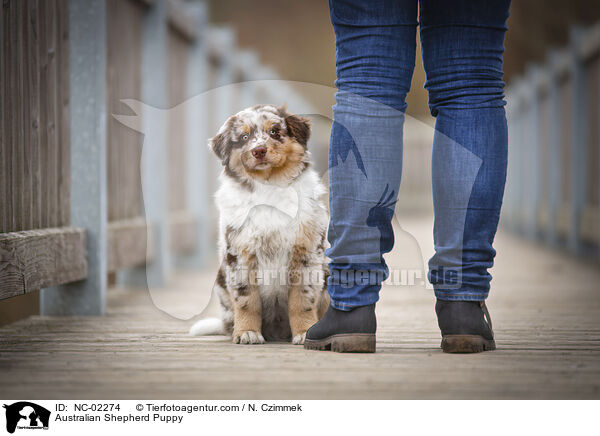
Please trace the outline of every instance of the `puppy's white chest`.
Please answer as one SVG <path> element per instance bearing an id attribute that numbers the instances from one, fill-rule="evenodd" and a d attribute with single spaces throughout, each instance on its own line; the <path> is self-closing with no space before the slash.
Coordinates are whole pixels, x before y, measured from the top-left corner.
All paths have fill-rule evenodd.
<path id="1" fill-rule="evenodd" d="M 250 195 L 244 211 L 246 215 L 245 223 L 244 227 L 248 227 L 250 231 L 257 232 L 264 232 L 268 233 L 282 231 L 293 232 L 294 224 L 297 220 L 300 202 L 298 192 L 294 189 L 290 187 L 283 188 L 275 187 L 264 187 Z"/>

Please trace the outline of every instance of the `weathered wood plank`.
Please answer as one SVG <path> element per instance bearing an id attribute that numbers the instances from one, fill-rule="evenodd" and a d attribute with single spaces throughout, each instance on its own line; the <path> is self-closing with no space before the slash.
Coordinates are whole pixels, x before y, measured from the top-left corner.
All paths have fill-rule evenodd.
<path id="1" fill-rule="evenodd" d="M 48 59 L 46 51 L 47 25 L 46 18 L 51 2 L 41 1 L 38 8 L 39 43 L 37 48 L 39 61 L 39 120 L 40 170 L 40 184 L 38 187 L 39 193 L 40 221 L 39 228 L 49 227 L 48 207 L 49 199 L 47 192 L 47 188 L 45 183 L 48 179 L 48 129 L 47 131 L 49 97 L 47 91 L 50 85 L 48 77 Z"/>
<path id="2" fill-rule="evenodd" d="M 47 123 L 45 127 L 47 131 L 47 158 L 46 165 L 48 166 L 47 177 L 44 181 L 48 198 L 48 208 L 46 212 L 48 217 L 47 224 L 48 227 L 56 227 L 58 224 L 58 189 L 58 166 L 57 162 L 59 143 L 58 132 L 57 127 L 59 123 L 57 97 L 57 59 L 56 55 L 57 37 L 57 29 L 56 16 L 57 0 L 50 1 L 44 17 L 46 21 L 46 33 L 45 37 L 47 65 L 47 85 L 46 92 L 48 96 L 46 103 L 47 119 Z"/>
<path id="3" fill-rule="evenodd" d="M 68 7 L 67 0 L 58 0 L 56 9 L 57 33 L 57 69 L 58 73 L 56 85 L 57 89 L 57 138 L 59 138 L 57 164 L 57 188 L 58 192 L 57 205 L 58 210 L 56 218 L 59 226 L 66 226 L 70 224 L 70 186 L 71 182 L 70 169 L 70 118 L 69 114 L 70 108 L 69 102 L 70 98 L 69 91 L 69 58 Z"/>
<path id="4" fill-rule="evenodd" d="M 39 10 L 39 2 L 36 0 L 29 9 L 29 16 L 28 21 L 30 28 L 29 32 L 31 37 L 28 49 L 28 56 L 31 62 L 28 72 L 28 85 L 30 89 L 30 108 L 31 124 L 29 133 L 30 137 L 31 153 L 31 222 L 30 229 L 38 228 L 42 228 L 41 191 L 41 174 L 40 169 L 41 165 L 40 154 L 40 66 L 38 48 L 40 41 Z"/>
<path id="5" fill-rule="evenodd" d="M 28 47 L 30 43 L 28 19 L 29 15 L 28 9 L 32 6 L 33 0 L 19 2 L 21 9 L 19 12 L 19 29 L 20 43 L 18 48 L 20 56 L 21 71 L 19 75 L 19 87 L 18 91 L 21 98 L 21 102 L 20 106 L 16 111 L 20 112 L 19 141 L 17 142 L 18 148 L 18 166 L 15 172 L 18 181 L 17 190 L 20 215 L 19 220 L 19 230 L 32 229 L 31 214 L 31 146 L 29 134 L 30 128 L 30 102 L 29 100 L 30 88 L 27 78 L 27 73 L 31 69 L 30 60 L 28 54 Z"/>
<path id="6" fill-rule="evenodd" d="M 5 106 L 5 102 L 7 98 L 6 87 L 6 76 L 7 66 L 5 60 L 5 48 L 7 35 L 5 33 L 6 26 L 4 23 L 5 9 L 2 5 L 0 8 L 0 92 L 2 96 L 0 99 L 0 207 L 0 233 L 8 231 L 7 218 L 7 208 L 8 194 L 6 186 L 6 177 L 7 171 L 5 167 L 6 163 L 6 154 L 5 149 L 7 141 L 6 134 L 6 120 L 7 118 Z"/>
<path id="7" fill-rule="evenodd" d="M 440 335 L 436 324 L 433 294 L 421 287 L 398 287 L 385 285 L 376 309 L 378 317 L 377 353 L 370 355 L 343 355 L 335 353 L 309 351 L 289 343 L 270 343 L 252 347 L 236 345 L 224 336 L 198 338 L 187 336 L 188 327 L 196 320 L 180 320 L 162 313 L 154 304 L 144 288 L 114 288 L 108 293 L 108 317 L 31 317 L 0 329 L 0 383 L 6 396 L 25 396 L 32 399 L 53 398 L 81 398 L 246 399 L 250 398 L 331 399 L 600 399 L 600 321 L 598 317 L 600 272 L 595 266 L 500 232 L 496 240 L 498 250 L 489 305 L 494 322 L 498 346 L 497 351 L 474 355 L 446 355 L 439 348 Z M 218 265 L 202 273 L 178 273 L 179 283 L 165 290 L 173 303 L 188 306 L 208 297 Z M 398 243 L 386 259 L 392 269 L 422 261 L 420 250 Z M 402 220 L 406 227 L 415 229 L 415 235 L 430 234 L 432 222 L 426 217 Z M 205 315 L 214 316 L 216 307 L 209 307 Z"/>
<path id="8" fill-rule="evenodd" d="M 11 193 L 10 209 L 11 213 L 10 220 L 10 229 L 19 230 L 18 218 L 19 216 L 18 200 L 13 193 L 16 189 L 15 179 L 16 179 L 15 173 L 19 172 L 12 170 L 17 164 L 17 151 L 19 124 L 18 111 L 10 111 L 10 129 L 11 133 L 8 145 L 11 154 L 8 157 L 10 166 L 9 169 L 9 193 Z M 9 37 L 11 49 L 10 54 L 9 63 L 16 66 L 19 66 L 18 44 L 19 40 L 16 25 L 18 21 L 18 4 L 12 2 L 9 6 L 9 17 L 11 29 L 9 31 Z M 17 68 L 11 68 L 9 79 L 9 92 L 12 96 L 8 107 L 15 107 L 18 100 L 18 72 Z"/>
<path id="9" fill-rule="evenodd" d="M 0 299 L 12 297 L 53 285 L 66 283 L 87 278 L 87 263 L 86 232 L 83 228 L 65 227 L 16 232 L 0 234 Z"/>
<path id="10" fill-rule="evenodd" d="M 107 251 L 107 271 L 112 272 L 125 268 L 143 265 L 152 260 L 153 256 L 153 241 L 151 229 L 149 234 L 146 221 L 142 218 L 128 220 L 114 221 L 109 223 L 108 228 Z"/>
<path id="11" fill-rule="evenodd" d="M 107 35 L 107 96 L 108 112 L 107 116 L 108 150 L 108 178 L 107 182 L 108 206 L 108 217 L 109 221 L 133 218 L 142 215 L 140 164 L 142 138 L 140 134 L 124 126 L 113 118 L 110 114 L 123 112 L 122 99 L 139 99 L 141 94 L 141 28 L 145 8 L 140 2 L 129 0 L 112 0 L 107 3 L 107 24 L 109 28 Z"/>

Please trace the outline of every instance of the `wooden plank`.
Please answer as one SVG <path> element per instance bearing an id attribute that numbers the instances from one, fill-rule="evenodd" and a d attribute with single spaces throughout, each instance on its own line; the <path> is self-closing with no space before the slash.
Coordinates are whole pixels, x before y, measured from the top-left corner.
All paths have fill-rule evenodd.
<path id="1" fill-rule="evenodd" d="M 55 227 L 58 223 L 58 188 L 57 162 L 59 143 L 57 127 L 59 122 L 56 85 L 57 81 L 57 64 L 56 53 L 57 29 L 56 16 L 57 0 L 51 0 L 45 12 L 46 30 L 45 40 L 46 44 L 47 70 L 47 85 L 46 92 L 48 97 L 46 101 L 47 121 L 46 129 L 47 131 L 47 154 L 46 158 L 47 172 L 47 177 L 44 181 L 46 188 L 46 194 L 48 198 L 46 214 L 48 227 Z"/>
<path id="2" fill-rule="evenodd" d="M 29 27 L 28 22 L 29 14 L 28 10 L 32 6 L 33 0 L 19 2 L 22 8 L 19 13 L 20 35 L 21 41 L 19 47 L 21 62 L 21 70 L 19 76 L 19 94 L 21 98 L 20 107 L 15 109 L 20 113 L 21 120 L 19 128 L 20 140 L 18 144 L 19 150 L 18 154 L 19 160 L 17 176 L 19 183 L 16 193 L 19 199 L 19 207 L 21 214 L 19 218 L 20 224 L 19 230 L 32 229 L 31 212 L 31 183 L 32 179 L 31 172 L 31 158 L 30 129 L 30 103 L 29 99 L 30 89 L 28 81 L 28 73 L 31 68 L 30 61 L 28 54 L 28 47 L 30 43 Z"/>
<path id="3" fill-rule="evenodd" d="M 15 203 L 15 188 L 14 183 L 13 170 L 15 163 L 15 144 L 17 141 L 17 136 L 18 122 L 15 113 L 17 112 L 9 111 L 8 131 L 7 164 L 7 187 L 10 198 L 10 202 L 7 206 L 9 213 L 9 230 L 13 231 L 18 229 L 17 222 L 15 218 L 16 214 Z M 15 26 L 17 15 L 16 5 L 12 2 L 9 6 L 9 20 L 8 39 L 10 48 L 8 52 L 8 63 L 16 67 L 10 69 L 7 82 L 8 84 L 7 97 L 7 107 L 16 107 L 17 103 L 17 96 L 15 92 L 17 84 L 16 75 L 18 74 L 15 68 L 18 66 L 17 49 L 17 32 Z"/>
<path id="4" fill-rule="evenodd" d="M 107 94 L 108 112 L 107 116 L 108 150 L 108 219 L 112 221 L 137 217 L 142 214 L 140 164 L 142 135 L 124 126 L 113 118 L 110 114 L 123 112 L 122 99 L 139 99 L 141 94 L 140 68 L 141 64 L 141 30 L 144 9 L 140 3 L 130 0 L 112 0 L 107 3 L 107 21 L 109 28 L 107 36 Z"/>
<path id="5" fill-rule="evenodd" d="M 41 193 L 40 150 L 41 146 L 40 141 L 40 78 L 39 45 L 41 41 L 40 37 L 39 16 L 39 2 L 36 0 L 29 9 L 29 17 L 28 21 L 30 28 L 29 33 L 31 37 L 28 49 L 28 56 L 31 62 L 30 68 L 28 72 L 28 86 L 31 90 L 30 95 L 30 110 L 31 124 L 29 133 L 31 146 L 31 225 L 30 229 L 42 228 Z"/>
<path id="6" fill-rule="evenodd" d="M 64 227 L 36 230 L 32 230 L 0 234 L 0 299 L 8 298 L 46 287 L 81 280 L 87 277 L 86 242 L 86 232 L 84 228 Z"/>
<path id="7" fill-rule="evenodd" d="M 40 184 L 38 188 L 39 192 L 40 221 L 39 228 L 49 227 L 48 204 L 49 200 L 46 182 L 48 179 L 48 131 L 47 127 L 48 119 L 48 93 L 47 91 L 50 86 L 48 75 L 48 59 L 46 47 L 47 29 L 46 16 L 51 2 L 41 1 L 39 4 L 38 14 L 39 38 L 38 52 L 39 66 L 39 139 L 40 147 L 39 151 L 40 165 Z"/>
<path id="8" fill-rule="evenodd" d="M 13 87 L 10 89 L 14 96 L 15 107 L 13 119 L 13 139 L 11 143 L 12 151 L 12 163 L 11 167 L 12 189 L 12 220 L 13 224 L 12 228 L 17 231 L 22 229 L 22 196 L 20 195 L 22 187 L 21 179 L 23 162 L 22 149 L 22 139 L 23 135 L 22 128 L 22 114 L 19 109 L 20 93 L 22 87 L 21 70 L 23 64 L 22 51 L 22 24 L 21 15 L 23 10 L 23 6 L 22 2 L 15 2 L 13 10 L 14 12 L 14 26 L 13 30 L 14 34 L 14 58 L 15 62 L 13 70 Z"/>
<path id="9" fill-rule="evenodd" d="M 182 254 L 188 254 L 193 253 L 197 246 L 198 237 L 197 236 L 198 227 L 197 219 L 191 214 L 185 211 L 180 211 L 175 213 L 171 213 L 169 219 L 170 248 L 173 253 Z"/>
<path id="10" fill-rule="evenodd" d="M 6 184 L 7 169 L 5 168 L 6 162 L 6 155 L 5 148 L 7 147 L 6 128 L 6 120 L 8 117 L 5 107 L 5 100 L 7 99 L 6 86 L 7 79 L 6 74 L 8 66 L 5 60 L 5 53 L 6 37 L 5 32 L 6 24 L 4 23 L 5 9 L 3 5 L 0 8 L 0 95 L 3 95 L 0 99 L 0 233 L 8 231 L 7 214 L 7 208 L 9 199 Z"/>
<path id="11" fill-rule="evenodd" d="M 488 303 L 494 323 L 498 346 L 496 351 L 473 355 L 448 355 L 441 352 L 431 292 L 419 287 L 397 287 L 384 285 L 376 310 L 378 318 L 377 353 L 366 355 L 308 351 L 288 343 L 271 343 L 249 347 L 233 344 L 228 336 L 188 337 L 188 328 L 196 319 L 184 320 L 167 316 L 156 307 L 144 288 L 113 288 L 108 294 L 108 317 L 31 317 L 0 329 L 0 384 L 5 397 L 84 399 L 122 398 L 189 399 L 307 398 L 366 399 L 449 399 L 600 398 L 600 322 L 598 318 L 598 288 L 600 271 L 596 266 L 564 254 L 544 249 L 500 231 L 494 243 L 498 251 L 494 268 L 493 289 Z M 177 273 L 177 284 L 164 290 L 175 305 L 188 306 L 209 297 L 218 265 L 203 273 Z M 386 259 L 391 268 L 422 263 L 420 251 L 398 243 Z M 415 229 L 414 235 L 431 235 L 431 217 L 406 217 L 402 224 Z M 218 314 L 209 306 L 205 316 Z"/>
<path id="12" fill-rule="evenodd" d="M 108 224 L 107 249 L 107 271 L 113 272 L 123 268 L 133 267 L 143 265 L 152 260 L 154 256 L 153 250 L 154 250 L 152 233 L 148 234 L 147 222 L 142 218 L 137 218 L 128 220 L 114 221 Z"/>
<path id="13" fill-rule="evenodd" d="M 57 221 L 59 226 L 67 226 L 70 222 L 70 187 L 71 183 L 70 170 L 70 116 L 69 93 L 69 59 L 68 10 L 67 0 L 58 0 L 56 9 L 57 17 L 57 69 L 59 73 L 57 77 L 57 137 L 59 141 L 58 145 L 57 174 L 58 179 L 57 184 L 58 195 L 57 200 Z"/>

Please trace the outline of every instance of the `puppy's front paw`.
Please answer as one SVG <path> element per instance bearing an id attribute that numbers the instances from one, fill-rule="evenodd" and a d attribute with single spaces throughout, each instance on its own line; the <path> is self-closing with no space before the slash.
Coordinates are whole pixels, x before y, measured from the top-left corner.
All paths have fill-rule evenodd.
<path id="1" fill-rule="evenodd" d="M 233 337 L 233 342 L 241 344 L 260 344 L 265 343 L 265 339 L 260 332 L 252 331 L 246 331 L 234 332 Z"/>
<path id="2" fill-rule="evenodd" d="M 295 335 L 292 340 L 292 343 L 295 345 L 303 345 L 305 341 L 306 333 L 305 331 L 304 333 Z"/>

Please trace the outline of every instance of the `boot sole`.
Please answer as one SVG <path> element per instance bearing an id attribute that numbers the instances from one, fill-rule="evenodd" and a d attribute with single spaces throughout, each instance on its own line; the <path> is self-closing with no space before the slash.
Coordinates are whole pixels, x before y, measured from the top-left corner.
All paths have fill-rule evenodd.
<path id="1" fill-rule="evenodd" d="M 494 340 L 488 340 L 479 335 L 447 335 L 442 338 L 441 346 L 442 350 L 447 353 L 477 353 L 485 351 L 496 350 L 496 345 Z"/>
<path id="2" fill-rule="evenodd" d="M 343 353 L 374 353 L 376 350 L 376 334 L 366 334 L 356 333 L 354 334 L 341 334 L 333 335 L 321 340 L 315 340 L 305 339 L 304 346 L 305 349 L 326 351 L 332 350 L 331 351 Z"/>

